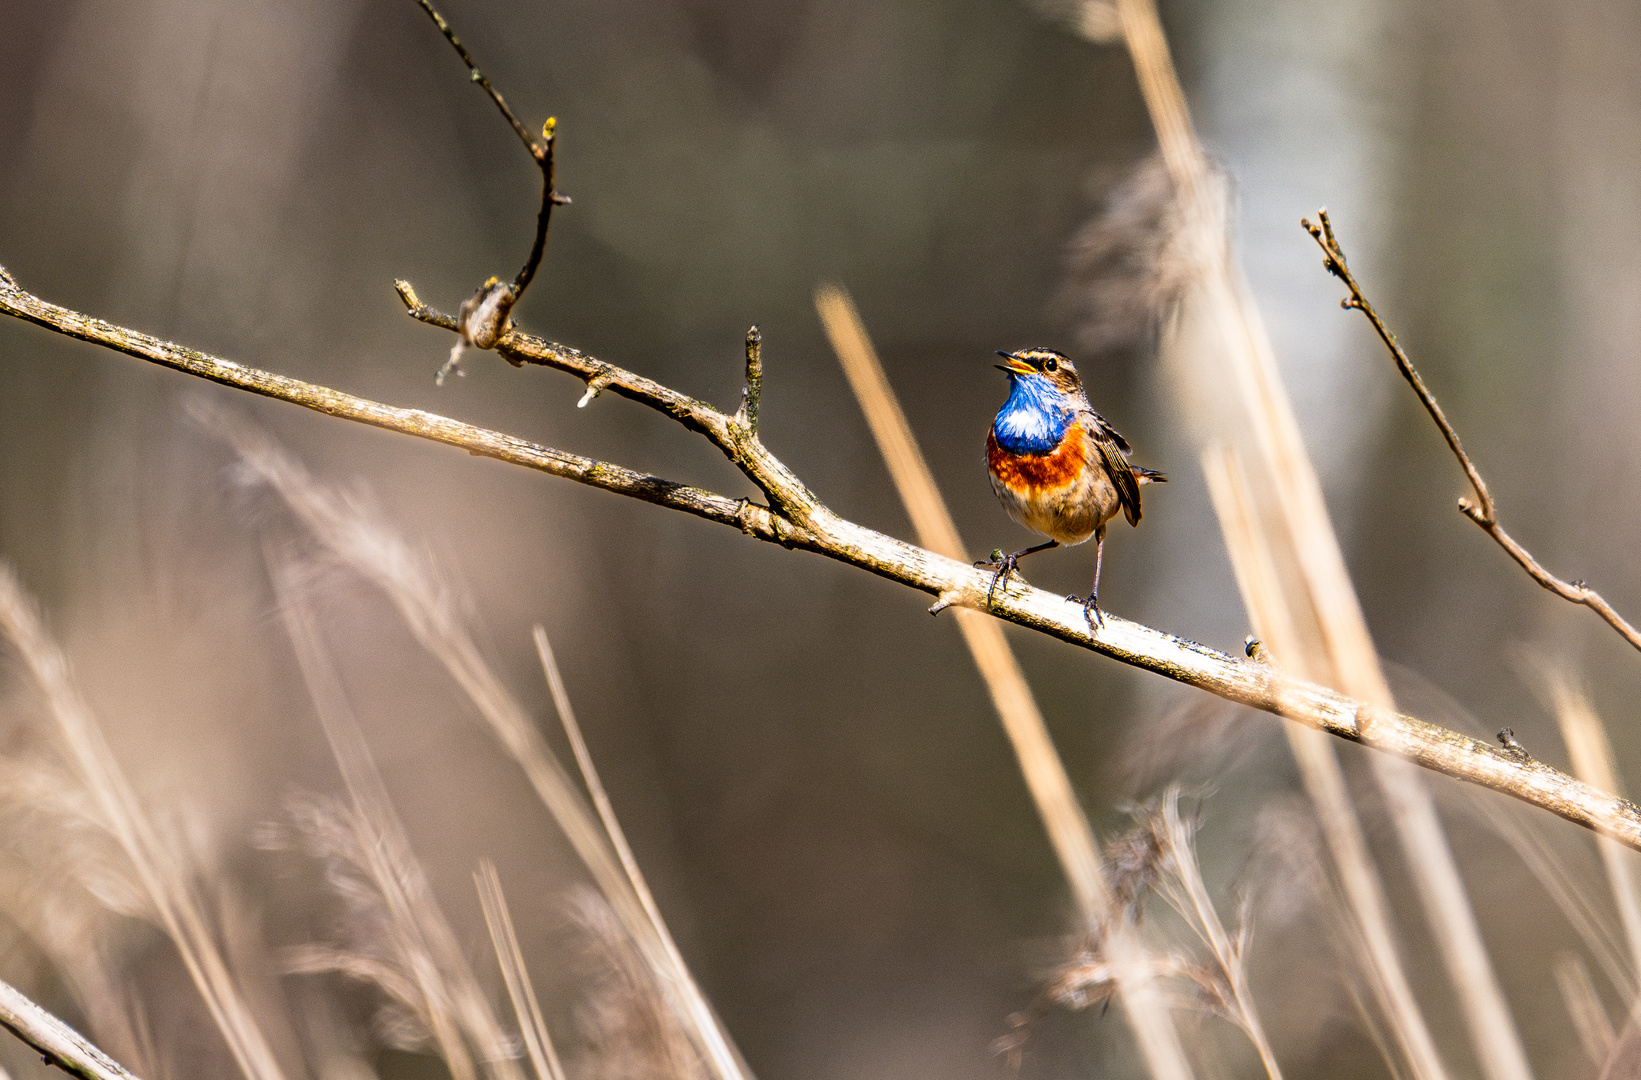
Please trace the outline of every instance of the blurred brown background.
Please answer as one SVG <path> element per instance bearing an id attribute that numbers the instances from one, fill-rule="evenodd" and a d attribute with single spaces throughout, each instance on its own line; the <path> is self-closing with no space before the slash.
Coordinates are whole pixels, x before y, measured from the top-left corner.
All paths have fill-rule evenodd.
<path id="1" fill-rule="evenodd" d="M 923 598 L 859 572 L 634 502 L 218 388 L 8 321 L 0 324 L 0 554 L 38 597 L 113 741 L 151 800 L 204 814 L 202 846 L 261 901 L 274 940 L 311 934 L 291 886 L 247 841 L 293 791 L 336 785 L 267 585 L 260 540 L 277 512 L 233 483 L 230 451 L 187 416 L 189 400 L 211 398 L 277 435 L 324 482 L 355 489 L 446 569 L 500 672 L 551 727 L 529 628 L 546 625 L 607 785 L 682 947 L 757 1074 L 766 1079 L 1002 1076 L 988 1045 L 1033 998 L 1071 920 L 1063 883 L 978 678 L 950 623 L 928 619 Z M 515 315 L 522 326 L 726 407 L 737 398 L 745 327 L 764 330 L 764 438 L 838 513 L 902 537 L 911 530 L 813 313 L 812 287 L 833 280 L 851 289 L 973 553 L 1026 541 L 991 500 L 979 452 L 1004 388 L 991 350 L 1041 344 L 1075 353 L 1095 404 L 1173 484 L 1148 495 L 1143 528 L 1113 530 L 1101 597 L 1110 611 L 1231 651 L 1248 630 L 1195 460 L 1145 340 L 1090 355 L 1063 301 L 1066 243 L 1153 143 L 1128 60 L 1006 0 L 571 0 L 535 5 L 449 1 L 444 10 L 527 125 L 559 118 L 559 188 L 575 200 L 556 216 L 543 271 Z M 1631 721 L 1641 660 L 1592 617 L 1544 595 L 1452 507 L 1463 478 L 1365 326 L 1343 312 L 1298 217 L 1328 205 L 1360 275 L 1448 408 L 1519 538 L 1565 577 L 1585 577 L 1631 616 L 1641 612 L 1641 569 L 1633 557 L 1641 504 L 1641 10 L 1626 2 L 1188 1 L 1162 11 L 1204 139 L 1236 181 L 1241 256 L 1267 320 L 1378 644 L 1410 709 L 1449 725 L 1509 726 L 1536 757 L 1566 762 L 1520 657 L 1532 647 L 1583 672 L 1630 777 L 1641 765 Z M 230 358 L 739 495 L 751 491 L 700 439 L 609 395 L 578 411 L 573 379 L 470 355 L 466 378 L 433 387 L 449 338 L 403 316 L 393 278 L 449 311 L 489 274 L 512 275 L 529 247 L 538 179 L 515 139 L 410 0 L 0 0 L 0 263 L 40 297 Z M 1336 982 L 1325 929 L 1260 852 L 1262 811 L 1295 789 L 1276 723 L 1029 634 L 1011 634 L 1096 827 L 1120 828 L 1122 804 L 1177 776 L 1197 784 L 1210 882 L 1257 895 L 1254 982 L 1290 1077 L 1385 1075 Z M 574 971 L 558 952 L 571 859 L 523 786 L 371 589 L 339 575 L 325 608 L 331 643 L 440 898 L 483 955 L 469 875 L 478 854 L 497 858 L 556 1018 L 574 1013 Z M 1574 940 L 1511 854 L 1468 811 L 1449 819 L 1485 933 L 1540 1075 L 1587 1073 L 1547 970 Z M 1138 1075 L 1120 1019 L 1093 1013 L 1045 1018 L 1026 1058 L 1025 1076 Z M 1455 1076 L 1474 1075 L 1414 907 L 1401 904 L 1405 952 Z M 175 1075 L 222 1075 L 231 1065 L 174 990 Z M 0 973 L 76 1017 L 31 943 L 13 934 Z M 1088 557 L 1040 556 L 1032 581 L 1066 591 L 1086 588 Z M 1557 821 L 1550 832 L 1575 858 L 1592 861 L 1586 836 Z M 1252 1074 L 1237 1040 L 1208 1032 L 1225 1047 L 1224 1075 Z M 377 1062 L 386 1075 L 436 1075 L 407 1055 Z M 1391 892 L 1403 892 L 1395 850 L 1381 846 Z M 30 1056 L 8 1043 L 0 1060 L 27 1073 Z"/>

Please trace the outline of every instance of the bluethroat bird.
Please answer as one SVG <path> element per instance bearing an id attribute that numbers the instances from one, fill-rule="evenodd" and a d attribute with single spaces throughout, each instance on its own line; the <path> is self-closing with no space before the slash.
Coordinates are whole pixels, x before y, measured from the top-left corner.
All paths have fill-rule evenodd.
<path id="1" fill-rule="evenodd" d="M 1164 474 L 1130 464 L 1128 442 L 1092 409 L 1074 366 L 1065 355 L 1045 348 L 999 353 L 1007 362 L 997 367 L 1010 377 L 1010 394 L 995 419 L 987 440 L 987 463 L 994 492 L 1012 519 L 1049 540 L 1004 556 L 1000 549 L 978 566 L 997 569 L 988 593 L 988 602 L 1024 556 L 1045 550 L 1096 540 L 1095 574 L 1090 594 L 1083 603 L 1091 628 L 1102 621 L 1098 605 L 1098 590 L 1106 523 L 1120 511 L 1136 526 L 1142 516 L 1140 486 L 1166 480 Z"/>

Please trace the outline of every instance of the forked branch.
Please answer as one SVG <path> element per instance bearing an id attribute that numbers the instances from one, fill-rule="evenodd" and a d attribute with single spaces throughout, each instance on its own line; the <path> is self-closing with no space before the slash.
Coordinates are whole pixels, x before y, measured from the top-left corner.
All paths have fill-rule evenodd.
<path id="1" fill-rule="evenodd" d="M 1349 287 L 1350 296 L 1341 301 L 1342 308 L 1361 310 L 1392 354 L 1399 369 L 1433 419 L 1463 469 L 1476 495 L 1475 501 L 1460 497 L 1458 504 L 1461 512 L 1485 531 L 1542 587 L 1569 601 L 1591 608 L 1634 647 L 1641 651 L 1641 632 L 1625 619 L 1599 594 L 1581 580 L 1568 582 L 1550 573 L 1528 550 L 1506 532 L 1498 520 L 1496 505 L 1481 474 L 1463 448 L 1458 434 L 1399 343 L 1363 293 L 1348 265 L 1325 209 L 1319 212 L 1319 225 L 1302 218 L 1302 224 L 1323 250 L 1325 268 Z"/>
<path id="2" fill-rule="evenodd" d="M 1220 696 L 1395 755 L 1449 776 L 1511 795 L 1641 850 L 1641 808 L 1543 764 L 1415 718 L 1369 705 L 1323 687 L 1287 678 L 1277 670 L 1111 615 L 1092 633 L 1080 604 L 1014 579 L 988 603 L 991 573 L 845 520 L 826 507 L 762 442 L 745 415 L 737 416 L 564 345 L 509 330 L 496 347 L 509 361 L 551 367 L 661 412 L 712 442 L 768 499 L 767 504 L 723 495 L 547 447 L 421 410 L 399 408 L 235 363 L 51 304 L 25 291 L 0 268 L 0 313 L 202 378 L 354 421 L 409 434 L 730 525 L 759 540 L 811 551 L 937 597 L 934 607 L 967 606 Z M 413 316 L 431 325 L 456 330 L 456 318 L 425 306 L 403 282 L 399 290 Z M 748 372 L 762 373 L 762 356 L 753 354 Z"/>

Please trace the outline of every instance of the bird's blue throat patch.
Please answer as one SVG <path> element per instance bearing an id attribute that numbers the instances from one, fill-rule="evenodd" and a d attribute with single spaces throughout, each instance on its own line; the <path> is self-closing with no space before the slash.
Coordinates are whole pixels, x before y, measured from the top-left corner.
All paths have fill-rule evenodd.
<path id="1" fill-rule="evenodd" d="M 1039 455 L 1051 453 L 1058 447 L 1068 428 L 1075 419 L 1075 410 L 1067 406 L 1064 396 L 1041 375 L 1019 375 L 1011 373 L 1011 394 L 994 420 L 994 436 L 998 445 L 1009 453 Z"/>

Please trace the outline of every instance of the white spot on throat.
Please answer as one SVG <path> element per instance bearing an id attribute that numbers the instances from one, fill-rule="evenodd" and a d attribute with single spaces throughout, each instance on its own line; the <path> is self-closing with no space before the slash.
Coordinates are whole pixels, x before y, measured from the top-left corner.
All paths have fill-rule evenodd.
<path id="1" fill-rule="evenodd" d="M 1050 424 L 1051 417 L 1041 409 L 1029 407 L 1020 407 L 1001 414 L 996 420 L 996 428 L 999 435 L 1012 442 L 1045 442 L 1053 437 Z"/>

